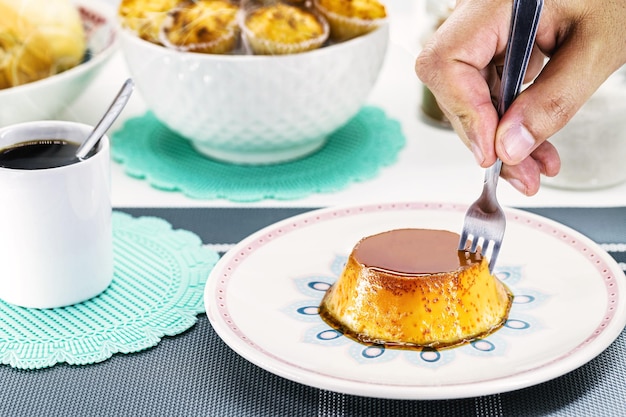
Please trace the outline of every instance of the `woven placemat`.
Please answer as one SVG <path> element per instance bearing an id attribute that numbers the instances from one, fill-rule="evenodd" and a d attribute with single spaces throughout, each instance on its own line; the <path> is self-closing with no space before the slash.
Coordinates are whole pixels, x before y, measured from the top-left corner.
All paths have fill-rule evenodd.
<path id="1" fill-rule="evenodd" d="M 363 108 L 353 119 L 330 136 L 327 143 L 318 151 L 302 159 L 279 164 L 258 166 L 229 164 L 208 158 L 195 151 L 189 141 L 165 127 L 149 112 L 140 117 L 132 118 L 126 121 L 122 128 L 112 134 L 112 154 L 115 161 L 124 165 L 125 171 L 129 176 L 144 179 L 155 188 L 168 191 L 178 191 L 194 199 L 224 199 L 241 202 L 249 202 L 267 199 L 287 200 L 301 198 L 317 193 L 338 191 L 357 181 L 363 181 L 375 177 L 382 167 L 390 165 L 396 161 L 398 153 L 404 146 L 405 140 L 399 122 L 391 119 L 379 108 L 369 106 Z"/>
<path id="2" fill-rule="evenodd" d="M 204 312 L 203 295 L 205 282 L 218 257 L 217 253 L 203 246 L 199 236 L 185 230 L 174 230 L 168 221 L 154 217 L 133 217 L 125 213 L 113 212 L 114 275 L 112 283 L 105 291 L 90 300 L 63 308 L 47 309 L 35 309 L 19 307 L 0 301 L 0 363 L 23 369 L 33 369 L 49 367 L 62 362 L 75 365 L 83 365 L 104 361 L 116 353 L 132 353 L 154 346 L 165 336 L 176 335 L 188 329 L 196 323 L 198 314 Z"/>

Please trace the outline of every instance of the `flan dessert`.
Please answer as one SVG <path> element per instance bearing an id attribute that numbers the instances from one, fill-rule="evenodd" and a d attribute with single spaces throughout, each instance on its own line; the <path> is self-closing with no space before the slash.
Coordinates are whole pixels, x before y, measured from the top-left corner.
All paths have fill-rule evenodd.
<path id="1" fill-rule="evenodd" d="M 508 316 L 513 297 L 508 288 L 490 273 L 486 259 L 457 249 L 460 235 L 449 231 L 424 229 L 396 229 L 364 238 L 355 245 L 340 277 L 327 291 L 320 305 L 320 315 L 326 322 L 346 335 L 363 343 L 402 348 L 441 348 L 459 345 L 489 334 L 503 325 Z"/>
<path id="2" fill-rule="evenodd" d="M 266 55 L 280 55 L 304 52 L 319 48 L 327 40 L 329 33 L 328 23 L 322 17 L 307 9 L 283 3 L 277 3 L 252 9 L 246 12 L 241 25 L 247 44 L 253 54 Z"/>
<path id="3" fill-rule="evenodd" d="M 183 51 L 216 54 L 224 54 L 232 52 L 237 47 L 240 32 L 236 17 L 240 6 L 227 0 L 196 0 L 182 2 L 176 8 L 169 12 L 167 17 L 162 24 L 161 42 L 166 46 Z"/>
<path id="4" fill-rule="evenodd" d="M 326 19 L 330 26 L 330 35 L 333 40 L 338 42 L 348 40 L 368 33 L 380 26 L 387 16 L 386 9 L 384 5 L 377 0 L 314 0 L 315 7 Z"/>

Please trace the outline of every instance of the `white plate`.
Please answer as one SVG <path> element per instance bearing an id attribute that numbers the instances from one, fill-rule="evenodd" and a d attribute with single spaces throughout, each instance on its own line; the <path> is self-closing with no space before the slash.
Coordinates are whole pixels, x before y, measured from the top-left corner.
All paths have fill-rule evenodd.
<path id="1" fill-rule="evenodd" d="M 220 337 L 236 352 L 251 362 L 275 374 L 306 385 L 349 394 L 396 399 L 446 399 L 486 395 L 527 387 L 562 375 L 588 362 L 614 341 L 626 324 L 625 284 L 623 271 L 611 257 L 592 241 L 574 230 L 545 218 L 518 210 L 507 209 L 507 230 L 495 273 L 516 295 L 507 325 L 485 339 L 460 347 L 438 351 L 387 350 L 361 345 L 338 334 L 323 322 L 316 313 L 325 289 L 339 276 L 345 260 L 356 242 L 363 237 L 390 229 L 412 227 L 460 231 L 466 207 L 461 205 L 426 203 L 401 203 L 324 209 L 310 212 L 276 223 L 246 238 L 223 257 L 211 272 L 205 291 L 205 303 L 209 320 Z"/>

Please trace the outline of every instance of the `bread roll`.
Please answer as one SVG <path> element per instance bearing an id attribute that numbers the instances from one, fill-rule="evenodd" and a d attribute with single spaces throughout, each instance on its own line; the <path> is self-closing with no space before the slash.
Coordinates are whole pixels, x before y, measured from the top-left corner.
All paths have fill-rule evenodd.
<path id="1" fill-rule="evenodd" d="M 0 0 L 0 88 L 7 88 L 35 81 L 55 74 L 76 66 L 83 60 L 86 49 L 86 39 L 81 19 L 78 10 L 74 4 L 68 0 Z"/>

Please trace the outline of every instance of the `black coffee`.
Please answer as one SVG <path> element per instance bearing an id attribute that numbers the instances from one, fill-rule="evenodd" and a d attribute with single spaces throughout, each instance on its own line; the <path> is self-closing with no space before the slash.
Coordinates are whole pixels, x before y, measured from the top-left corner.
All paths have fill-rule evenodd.
<path id="1" fill-rule="evenodd" d="M 61 139 L 40 139 L 38 140 L 32 140 L 15 144 L 0 150 L 0 166 L 6 168 L 32 170 L 59 167 L 72 164 L 78 162 L 75 154 L 80 144 Z"/>

